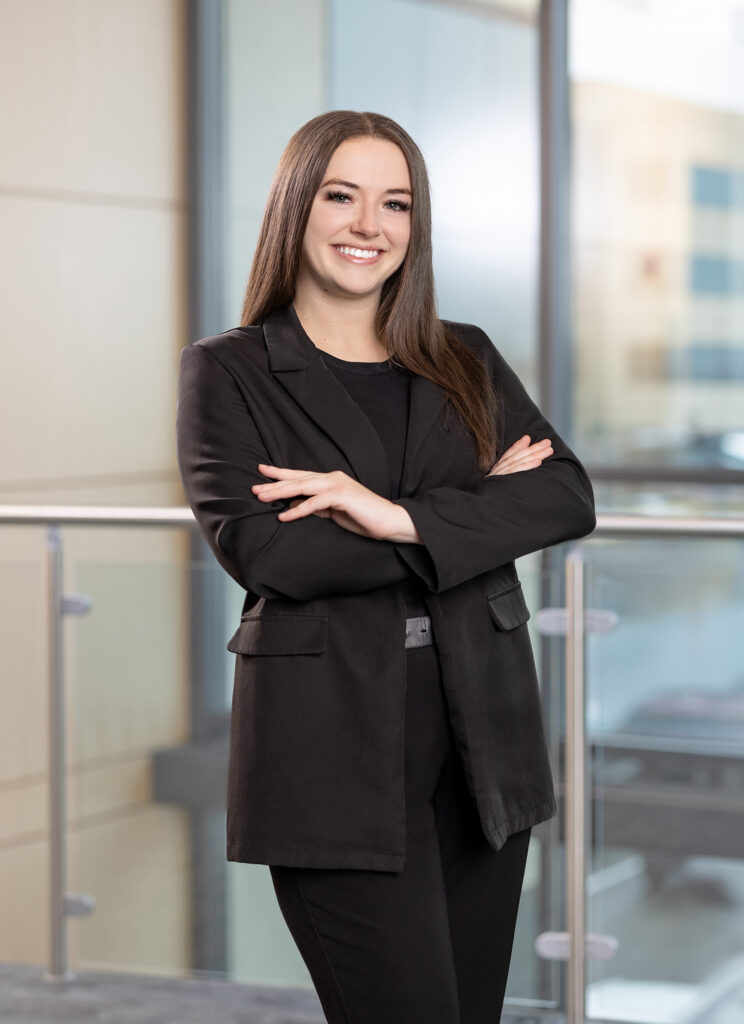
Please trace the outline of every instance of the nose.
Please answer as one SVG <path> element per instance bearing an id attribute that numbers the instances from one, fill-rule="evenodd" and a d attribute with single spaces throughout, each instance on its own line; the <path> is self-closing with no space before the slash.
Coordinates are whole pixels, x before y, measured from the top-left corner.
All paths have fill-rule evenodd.
<path id="1" fill-rule="evenodd" d="M 379 234 L 379 227 L 375 203 L 370 200 L 362 199 L 357 208 L 356 215 L 352 229 L 354 233 L 362 235 L 365 237 L 372 237 Z"/>

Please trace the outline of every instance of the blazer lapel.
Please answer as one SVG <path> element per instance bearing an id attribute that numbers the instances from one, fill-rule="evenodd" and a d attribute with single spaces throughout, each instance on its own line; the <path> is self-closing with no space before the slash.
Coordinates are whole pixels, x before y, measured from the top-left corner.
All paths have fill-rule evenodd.
<path id="1" fill-rule="evenodd" d="M 356 478 L 376 493 L 390 496 L 390 470 L 386 454 L 378 433 L 368 418 L 320 357 L 318 349 L 304 330 L 291 303 L 271 313 L 262 322 L 269 359 L 270 370 L 310 418 L 330 437 L 346 458 Z M 411 375 L 409 416 L 401 488 L 401 495 L 407 494 L 407 483 L 415 478 L 415 462 L 423 441 L 447 399 L 445 390 L 422 376 Z"/>
<path id="2" fill-rule="evenodd" d="M 429 379 L 412 373 L 410 385 L 410 403 L 406 445 L 400 490 L 401 496 L 407 496 L 411 493 L 415 493 L 420 475 L 416 470 L 423 461 L 423 444 L 436 418 L 445 405 L 448 397 L 447 392 Z"/>

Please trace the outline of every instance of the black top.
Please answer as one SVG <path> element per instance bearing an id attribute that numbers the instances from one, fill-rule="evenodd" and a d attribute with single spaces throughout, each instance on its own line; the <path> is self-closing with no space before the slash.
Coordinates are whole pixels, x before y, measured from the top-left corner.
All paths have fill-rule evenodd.
<path id="1" fill-rule="evenodd" d="M 323 350 L 319 350 L 323 361 L 346 388 L 352 399 L 357 403 L 376 429 L 386 452 L 391 474 L 391 494 L 393 499 L 399 497 L 407 431 L 409 408 L 410 372 L 395 366 L 388 360 L 377 362 L 360 362 L 341 359 Z M 418 578 L 412 576 L 411 580 L 403 586 L 409 617 L 429 615 L 424 599 L 425 586 Z"/>

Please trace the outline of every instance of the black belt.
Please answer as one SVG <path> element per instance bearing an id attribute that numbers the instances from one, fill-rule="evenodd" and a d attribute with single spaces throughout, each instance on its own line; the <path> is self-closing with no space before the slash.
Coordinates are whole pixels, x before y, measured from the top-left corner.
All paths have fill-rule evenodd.
<path id="1" fill-rule="evenodd" d="M 433 634 L 430 616 L 428 616 L 406 618 L 405 645 L 405 649 L 427 646 L 433 644 Z"/>

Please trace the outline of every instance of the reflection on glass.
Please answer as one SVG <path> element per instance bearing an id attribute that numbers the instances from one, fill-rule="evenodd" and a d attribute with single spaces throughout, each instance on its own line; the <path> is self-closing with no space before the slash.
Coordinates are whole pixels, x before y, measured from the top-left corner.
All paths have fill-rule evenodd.
<path id="1" fill-rule="evenodd" d="M 655 465 L 744 469 L 744 37 L 739 6 L 721 0 L 629 3 L 625 0 L 571 0 L 570 69 L 572 83 L 574 316 L 579 376 L 576 398 L 577 442 L 585 458 L 595 464 L 615 463 L 634 468 Z"/>
<path id="2" fill-rule="evenodd" d="M 738 1020 L 744 996 L 744 919 L 741 914 L 744 885 L 744 681 L 739 642 L 744 621 L 744 545 L 740 541 L 649 540 L 594 542 L 589 549 L 589 606 L 616 611 L 620 620 L 613 633 L 587 636 L 587 731 L 591 752 L 591 872 L 587 878 L 588 931 L 615 937 L 620 945 L 612 960 L 587 962 L 587 1003 L 590 1016 L 649 1024 L 705 1024 Z"/>

